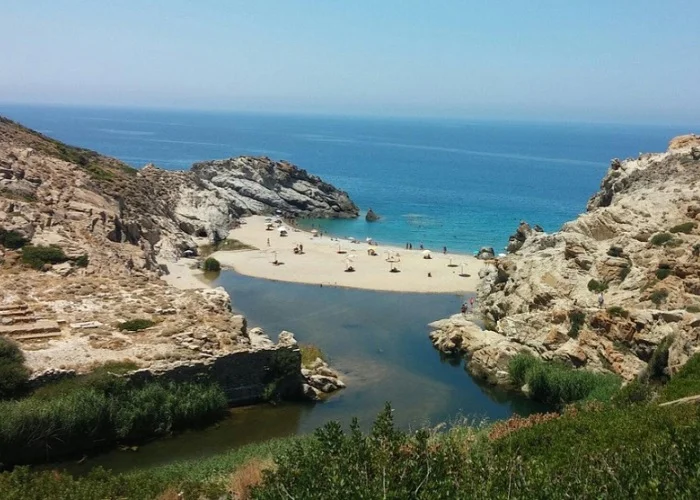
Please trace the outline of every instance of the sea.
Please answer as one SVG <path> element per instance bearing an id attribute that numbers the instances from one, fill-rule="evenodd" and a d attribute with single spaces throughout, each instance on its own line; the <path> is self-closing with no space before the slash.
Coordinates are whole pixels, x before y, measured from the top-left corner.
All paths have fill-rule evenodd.
<path id="1" fill-rule="evenodd" d="M 348 192 L 363 212 L 371 207 L 382 219 L 371 224 L 364 220 L 312 221 L 338 237 L 373 238 L 379 242 L 404 246 L 406 242 L 440 250 L 446 245 L 449 251 L 471 253 L 486 245 L 502 251 L 521 219 L 541 226 L 550 233 L 585 210 L 587 199 L 596 191 L 611 159 L 637 156 L 641 152 L 664 151 L 671 137 L 691 131 L 687 125 L 639 125 L 486 121 L 446 119 L 368 118 L 334 116 L 304 116 L 219 112 L 11 105 L 0 105 L 0 114 L 69 144 L 89 148 L 120 159 L 137 168 L 151 163 L 166 169 L 188 169 L 194 162 L 245 155 L 266 156 L 276 160 L 287 160 Z"/>
<path id="2" fill-rule="evenodd" d="M 304 221 L 324 228 L 336 236 L 371 237 L 381 243 L 403 244 L 470 253 L 485 245 L 502 250 L 521 219 L 553 232 L 585 209 L 586 201 L 596 190 L 612 158 L 632 157 L 644 152 L 665 150 L 670 137 L 691 131 L 689 127 L 666 125 L 626 125 L 266 115 L 208 112 L 0 105 L 0 114 L 72 145 L 89 148 L 118 158 L 137 168 L 151 162 L 165 169 L 186 169 L 198 161 L 254 154 L 289 161 L 348 192 L 364 213 L 370 207 L 382 217 L 371 224 L 364 220 Z M 235 309 L 247 316 L 249 327 L 260 326 L 273 338 L 282 330 L 293 331 L 299 342 L 319 346 L 332 366 L 340 372 L 348 386 L 319 404 L 284 403 L 231 409 L 229 417 L 212 428 L 187 432 L 141 446 L 135 455 L 112 450 L 78 463 L 71 461 L 56 465 L 81 474 L 99 465 L 119 472 L 186 459 L 200 459 L 235 447 L 280 436 L 308 433 L 332 419 L 346 425 L 356 416 L 366 430 L 387 401 L 393 405 L 397 425 L 407 429 L 453 422 L 479 423 L 547 410 L 524 396 L 487 385 L 469 376 L 462 359 L 444 358 L 430 345 L 428 323 L 457 313 L 463 301 L 474 294 L 408 294 L 326 287 L 261 280 L 225 270 L 211 284 L 226 288 Z"/>

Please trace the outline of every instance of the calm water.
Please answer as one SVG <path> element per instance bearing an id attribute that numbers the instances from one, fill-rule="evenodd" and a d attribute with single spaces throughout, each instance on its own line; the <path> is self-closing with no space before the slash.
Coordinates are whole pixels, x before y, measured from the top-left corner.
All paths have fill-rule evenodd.
<path id="1" fill-rule="evenodd" d="M 580 124 L 508 123 L 487 122 L 309 117 L 166 111 L 10 106 L 0 104 L 0 113 L 69 143 L 93 149 L 139 167 L 151 162 L 168 169 L 187 169 L 196 161 L 249 154 L 289 160 L 347 191 L 363 210 L 371 207 L 384 218 L 371 226 L 364 221 L 335 221 L 328 226 L 336 235 L 363 238 L 369 236 L 386 243 L 423 242 L 426 246 L 470 252 L 485 244 L 501 249 L 521 218 L 541 225 L 550 232 L 585 209 L 585 202 L 597 188 L 611 158 L 637 155 L 641 151 L 662 151 L 672 136 L 690 131 L 690 127 Z"/>
<path id="2" fill-rule="evenodd" d="M 430 343 L 427 324 L 457 311 L 465 297 L 454 295 L 385 293 L 266 281 L 224 271 L 215 284 L 224 286 L 231 295 L 234 305 L 248 317 L 250 326 L 260 326 L 274 338 L 281 330 L 293 331 L 300 342 L 317 344 L 330 359 L 333 367 L 342 372 L 348 388 L 337 393 L 321 404 L 288 404 L 274 407 L 266 405 L 233 410 L 229 419 L 208 430 L 188 433 L 142 446 L 137 453 L 115 451 L 89 460 L 82 465 L 66 464 L 73 471 L 82 472 L 98 464 L 116 471 L 168 462 L 179 459 L 204 457 L 237 446 L 270 438 L 310 432 L 330 420 L 338 420 L 346 424 L 356 415 L 367 428 L 387 400 L 393 404 L 397 423 L 403 427 L 432 424 L 464 417 L 477 420 L 506 418 L 514 413 L 527 414 L 543 408 L 521 397 L 477 384 L 465 371 L 461 363 L 444 361 Z"/>

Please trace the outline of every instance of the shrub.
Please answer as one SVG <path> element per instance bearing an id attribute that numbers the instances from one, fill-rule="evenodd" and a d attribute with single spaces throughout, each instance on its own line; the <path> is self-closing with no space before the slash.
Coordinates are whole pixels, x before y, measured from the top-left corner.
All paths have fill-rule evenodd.
<path id="1" fill-rule="evenodd" d="M 645 403 L 651 399 L 653 393 L 651 388 L 649 385 L 638 380 L 634 380 L 621 388 L 619 392 L 613 396 L 612 401 L 615 406 L 622 407 L 626 407 L 634 404 Z"/>
<path id="2" fill-rule="evenodd" d="M 660 342 L 655 349 L 648 363 L 646 370 L 646 376 L 650 379 L 664 381 L 668 378 L 666 371 L 668 364 L 668 355 L 669 349 L 674 339 L 674 335 L 669 335 Z"/>
<path id="3" fill-rule="evenodd" d="M 696 227 L 696 223 L 694 222 L 687 222 L 675 226 L 670 229 L 669 232 L 672 233 L 682 233 L 687 234 L 691 232 Z"/>
<path id="4" fill-rule="evenodd" d="M 627 265 L 620 268 L 618 276 L 619 276 L 620 282 L 624 281 L 631 271 L 631 265 L 628 263 Z"/>
<path id="5" fill-rule="evenodd" d="M 658 280 L 662 280 L 671 275 L 673 271 L 671 269 L 667 268 L 658 268 L 655 273 L 656 276 Z"/>
<path id="6" fill-rule="evenodd" d="M 315 345 L 311 344 L 300 345 L 301 356 L 301 360 L 302 366 L 307 367 L 309 366 L 318 358 L 325 360 L 324 355 L 320 348 Z"/>
<path id="7" fill-rule="evenodd" d="M 219 261 L 213 257 L 209 257 L 204 261 L 203 266 L 203 270 L 206 272 L 216 272 L 220 271 L 221 267 Z"/>
<path id="8" fill-rule="evenodd" d="M 0 227 L 0 245 L 10 249 L 17 249 L 21 248 L 27 244 L 28 240 L 24 238 L 21 234 L 13 230 L 8 231 Z"/>
<path id="9" fill-rule="evenodd" d="M 656 233 L 650 240 L 653 245 L 658 246 L 664 245 L 668 243 L 672 240 L 673 240 L 673 236 L 671 234 L 667 233 Z"/>
<path id="10" fill-rule="evenodd" d="M 6 399 L 16 396 L 25 390 L 30 373 L 28 369 L 24 364 L 24 355 L 19 347 L 16 343 L 5 337 L 0 337 L 0 399 Z"/>
<path id="11" fill-rule="evenodd" d="M 595 279 L 591 279 L 587 285 L 588 290 L 592 292 L 598 293 L 605 292 L 608 288 L 608 283 L 605 281 L 599 281 Z"/>
<path id="12" fill-rule="evenodd" d="M 694 313 L 699 313 L 700 311 L 700 306 L 694 305 L 690 305 L 685 308 L 687 312 Z"/>
<path id="13" fill-rule="evenodd" d="M 518 354 L 509 364 L 509 373 L 513 381 L 521 385 L 527 383 L 532 398 L 544 403 L 556 405 L 562 405 L 586 399 L 607 400 L 620 388 L 620 380 L 616 375 L 600 374 L 584 370 L 576 370 L 558 363 L 546 362 L 530 356 L 531 360 Z"/>
<path id="14" fill-rule="evenodd" d="M 28 245 L 22 248 L 22 259 L 24 263 L 35 269 L 40 270 L 47 264 L 57 264 L 69 260 L 61 248 L 54 246 L 38 246 Z"/>
<path id="15" fill-rule="evenodd" d="M 153 326 L 157 323 L 151 320 L 142 318 L 137 318 L 139 319 L 134 319 L 123 322 L 117 325 L 118 330 L 124 330 L 133 332 L 143 330 Z"/>
<path id="16" fill-rule="evenodd" d="M 629 312 L 623 308 L 619 306 L 612 306 L 607 309 L 608 314 L 613 317 L 620 317 L 625 318 L 629 317 Z"/>
<path id="17" fill-rule="evenodd" d="M 568 315 L 570 321 L 569 336 L 573 338 L 577 338 L 579 334 L 581 327 L 584 325 L 586 316 L 584 312 L 579 310 L 571 310 Z"/>
<path id="18" fill-rule="evenodd" d="M 538 363 L 538 359 L 534 356 L 528 353 L 520 353 L 513 357 L 510 361 L 508 366 L 508 370 L 511 380 L 516 386 L 521 387 L 526 383 L 526 374 L 534 365 Z"/>
<path id="19" fill-rule="evenodd" d="M 618 246 L 612 246 L 607 250 L 607 255 L 615 257 L 622 257 L 624 253 L 624 252 L 622 248 Z"/>
<path id="20" fill-rule="evenodd" d="M 75 259 L 75 265 L 78 267 L 84 268 L 88 266 L 89 262 L 89 258 L 87 254 L 83 254 Z"/>
<path id="21" fill-rule="evenodd" d="M 676 374 L 671 377 L 668 383 L 661 392 L 661 399 L 665 401 L 669 401 L 689 396 L 700 395 L 700 354 L 694 354 Z"/>
<path id="22" fill-rule="evenodd" d="M 658 306 L 662 303 L 666 301 L 667 298 L 669 293 L 666 289 L 660 289 L 652 292 L 650 296 L 650 300 L 656 305 Z"/>
<path id="23" fill-rule="evenodd" d="M 9 465 L 43 459 L 51 459 L 63 454 L 89 450 L 96 446 L 121 440 L 138 441 L 155 436 L 168 434 L 176 430 L 211 422 L 223 415 L 228 400 L 220 387 L 214 384 L 172 383 L 165 384 L 152 382 L 140 387 L 131 387 L 122 383 L 112 392 L 93 387 L 83 387 L 49 398 L 32 396 L 18 401 L 0 403 L 0 462 Z"/>

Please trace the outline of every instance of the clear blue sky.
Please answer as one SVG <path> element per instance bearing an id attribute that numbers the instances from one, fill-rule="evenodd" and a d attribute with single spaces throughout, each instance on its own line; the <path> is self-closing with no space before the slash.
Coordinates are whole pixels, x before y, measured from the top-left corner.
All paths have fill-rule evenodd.
<path id="1" fill-rule="evenodd" d="M 123 0 L 108 2 L 89 0 L 0 0 L 3 40 L 0 55 L 0 102 L 8 102 L 221 109 L 250 111 L 503 118 L 662 122 L 697 122 L 700 115 L 700 30 L 697 23 L 697 0 L 590 0 L 586 1 L 402 0 Z"/>

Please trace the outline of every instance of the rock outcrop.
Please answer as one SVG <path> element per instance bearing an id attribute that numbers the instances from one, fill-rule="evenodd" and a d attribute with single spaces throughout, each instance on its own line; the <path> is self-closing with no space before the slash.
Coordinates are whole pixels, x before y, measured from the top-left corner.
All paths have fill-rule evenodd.
<path id="1" fill-rule="evenodd" d="M 138 170 L 88 150 L 68 146 L 0 117 L 0 334 L 20 342 L 36 382 L 63 374 L 81 374 L 107 362 L 127 360 L 138 368 L 159 375 L 175 370 L 182 373 L 196 372 L 200 367 L 216 371 L 232 359 L 242 362 L 248 352 L 259 360 L 269 359 L 266 351 L 290 350 L 299 364 L 298 348 L 290 335 L 282 336 L 277 344 L 257 329 L 248 330 L 244 317 L 231 313 L 230 297 L 223 289 L 178 290 L 158 278 L 167 271 L 167 260 L 181 257 L 187 250 L 196 255 L 198 243 L 224 238 L 241 215 L 252 213 L 278 213 L 319 217 L 357 216 L 358 210 L 345 194 L 293 165 L 262 158 L 243 158 L 200 164 L 188 172 L 165 171 L 152 166 Z M 24 262 L 29 247 L 57 247 L 55 260 L 32 267 Z M 228 386 L 231 401 L 254 399 L 261 386 L 258 375 L 239 398 Z M 126 320 L 143 320 L 145 327 L 134 332 L 122 327 Z M 298 365 L 299 393 L 303 381 Z"/>
<path id="2" fill-rule="evenodd" d="M 370 207 L 365 216 L 365 220 L 368 222 L 374 222 L 380 219 L 380 216 L 374 212 Z"/>
<path id="3" fill-rule="evenodd" d="M 483 330 L 460 315 L 434 324 L 433 342 L 441 351 L 466 355 L 470 372 L 497 383 L 507 382 L 507 362 L 515 353 L 526 351 L 547 360 L 557 360 L 579 368 L 615 373 L 630 381 L 643 370 L 655 349 L 665 338 L 672 338 L 667 369 L 672 374 L 694 353 L 700 350 L 700 158 L 696 152 L 698 136 L 684 136 L 673 140 L 667 153 L 647 154 L 626 161 L 613 160 L 599 191 L 589 201 L 587 211 L 555 233 L 549 234 L 532 230 L 523 222 L 511 240 L 513 253 L 504 258 L 488 262 L 480 272 L 481 282 L 478 292 L 480 316 L 487 328 Z M 598 306 L 600 291 L 604 299 L 603 307 Z"/>

